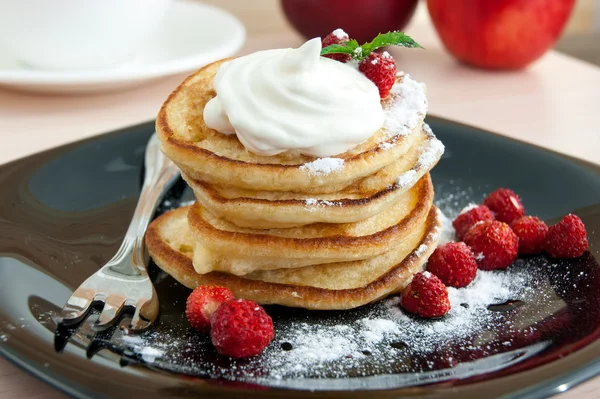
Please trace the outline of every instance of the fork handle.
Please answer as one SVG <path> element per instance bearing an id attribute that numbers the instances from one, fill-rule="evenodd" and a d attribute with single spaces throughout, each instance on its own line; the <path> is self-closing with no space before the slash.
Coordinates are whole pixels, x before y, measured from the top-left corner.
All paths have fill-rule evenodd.
<path id="1" fill-rule="evenodd" d="M 128 275 L 146 274 L 146 265 L 144 259 L 144 234 L 157 205 L 166 192 L 179 176 L 179 168 L 163 155 L 158 138 L 155 133 L 148 143 L 145 154 L 145 176 L 139 199 L 130 224 L 120 247 L 117 252 L 105 267 L 109 267 L 113 270 Z M 130 262 L 124 261 L 130 256 Z"/>

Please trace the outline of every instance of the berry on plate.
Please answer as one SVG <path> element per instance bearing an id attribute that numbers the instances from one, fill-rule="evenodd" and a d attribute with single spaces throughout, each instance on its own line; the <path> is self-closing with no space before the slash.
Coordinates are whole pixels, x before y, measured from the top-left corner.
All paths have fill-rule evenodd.
<path id="1" fill-rule="evenodd" d="M 487 196 L 484 201 L 483 204 L 487 206 L 490 210 L 494 212 L 496 219 L 502 222 L 510 224 L 513 221 L 521 217 L 526 213 L 518 195 L 510 189 L 504 188 L 500 188 Z"/>
<path id="2" fill-rule="evenodd" d="M 518 252 L 522 255 L 529 255 L 538 254 L 542 252 L 545 239 L 548 231 L 548 227 L 543 221 L 536 217 L 530 216 L 524 216 L 512 222 L 510 226 L 519 239 L 519 247 Z"/>
<path id="3" fill-rule="evenodd" d="M 440 279 L 430 272 L 426 271 L 415 274 L 410 284 L 402 291 L 400 304 L 406 311 L 425 318 L 434 318 L 444 316 L 450 309 L 450 304 L 447 289 Z"/>
<path id="4" fill-rule="evenodd" d="M 196 287 L 186 300 L 186 316 L 191 326 L 196 329 L 205 332 L 210 331 L 210 319 L 214 312 L 225 302 L 234 299 L 233 293 L 228 289 L 224 287 L 209 285 Z"/>
<path id="5" fill-rule="evenodd" d="M 471 283 L 476 276 L 477 268 L 477 263 L 473 254 L 464 242 L 452 242 L 440 246 L 433 252 L 428 261 L 427 267 L 429 271 L 439 278 L 446 286 L 450 286 L 458 288 L 464 287 Z"/>
<path id="6" fill-rule="evenodd" d="M 396 79 L 396 64 L 394 59 L 386 51 L 381 54 L 373 52 L 359 63 L 359 71 L 361 72 L 377 86 L 381 98 L 387 98 Z"/>
<path id="7" fill-rule="evenodd" d="M 341 29 L 337 29 L 322 39 L 322 47 L 324 48 L 328 46 L 337 44 L 341 45 L 345 42 L 349 41 L 350 39 L 347 33 Z M 349 54 L 339 53 L 331 53 L 323 56 L 343 63 L 351 60 L 351 56 Z"/>
<path id="8" fill-rule="evenodd" d="M 544 243 L 544 250 L 551 256 L 555 258 L 575 258 L 580 256 L 587 250 L 588 246 L 587 234 L 584 224 L 578 216 L 572 214 L 568 214 L 557 224 L 549 228 Z"/>
<path id="9" fill-rule="evenodd" d="M 494 215 L 488 207 L 484 205 L 480 205 L 469 208 L 467 208 L 456 217 L 452 223 L 456 233 L 458 239 L 462 240 L 468 229 L 478 222 L 483 221 L 490 221 L 494 220 Z"/>
<path id="10" fill-rule="evenodd" d="M 468 230 L 464 237 L 464 241 L 474 254 L 480 269 L 485 270 L 505 269 L 515 261 L 518 251 L 518 238 L 508 224 L 498 221 L 486 221 L 477 223 Z"/>
<path id="11" fill-rule="evenodd" d="M 214 314 L 211 321 L 211 340 L 218 353 L 222 355 L 237 358 L 251 357 L 260 354 L 274 338 L 274 329 L 271 317 L 265 312 L 263 308 L 251 300 L 238 299 L 229 301 L 220 306 Z"/>

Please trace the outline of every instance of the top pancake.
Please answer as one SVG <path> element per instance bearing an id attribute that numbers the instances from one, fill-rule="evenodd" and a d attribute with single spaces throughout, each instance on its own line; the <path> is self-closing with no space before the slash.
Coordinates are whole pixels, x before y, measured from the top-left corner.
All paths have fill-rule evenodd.
<path id="1" fill-rule="evenodd" d="M 407 110 L 416 109 L 410 103 L 412 96 L 403 96 L 401 91 L 396 90 L 382 104 L 388 118 L 395 118 L 394 110 L 399 109 L 406 122 L 401 127 L 402 121 L 395 120 L 391 123 L 387 123 L 367 140 L 348 151 L 334 156 L 344 161 L 342 167 L 330 173 L 312 173 L 304 164 L 312 162 L 317 158 L 301 155 L 296 151 L 290 151 L 274 156 L 259 156 L 245 149 L 235 135 L 225 135 L 207 127 L 203 119 L 204 105 L 216 95 L 212 87 L 212 81 L 219 66 L 228 60 L 221 60 L 206 66 L 190 76 L 172 93 L 160 109 L 156 124 L 157 133 L 165 154 L 179 166 L 187 176 L 211 184 L 228 185 L 242 189 L 276 191 L 312 191 L 316 189 L 323 193 L 338 191 L 390 164 L 405 154 L 411 147 L 415 138 L 421 130 L 424 114 L 407 115 Z M 404 77 L 400 76 L 397 83 L 400 87 Z M 394 126 L 394 131 L 386 126 Z"/>

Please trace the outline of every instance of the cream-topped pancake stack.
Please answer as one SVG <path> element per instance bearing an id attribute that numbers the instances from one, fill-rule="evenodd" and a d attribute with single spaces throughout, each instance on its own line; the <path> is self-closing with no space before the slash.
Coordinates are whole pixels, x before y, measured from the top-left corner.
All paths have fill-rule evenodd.
<path id="1" fill-rule="evenodd" d="M 403 289 L 421 268 L 436 245 L 440 222 L 433 201 L 433 188 L 429 172 L 441 157 L 444 147 L 423 121 L 428 110 L 424 87 L 407 74 L 397 73 L 388 94 L 381 98 L 381 84 L 372 80 L 358 62 L 341 62 L 321 56 L 321 39 L 313 39 L 296 49 L 269 50 L 210 64 L 186 79 L 169 97 L 158 114 L 157 129 L 164 153 L 179 166 L 197 201 L 194 205 L 166 213 L 152 223 L 145 237 L 148 249 L 156 264 L 188 288 L 211 283 L 230 288 L 237 296 L 265 304 L 277 304 L 314 309 L 347 309 L 366 304 Z M 387 53 L 363 57 L 370 67 L 389 62 Z"/>

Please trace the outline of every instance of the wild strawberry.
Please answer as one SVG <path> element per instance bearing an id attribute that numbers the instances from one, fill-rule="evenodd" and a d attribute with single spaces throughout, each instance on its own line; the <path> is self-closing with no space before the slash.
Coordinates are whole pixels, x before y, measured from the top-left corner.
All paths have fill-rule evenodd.
<path id="1" fill-rule="evenodd" d="M 434 318 L 444 316 L 451 308 L 446 287 L 439 278 L 427 271 L 415 274 L 410 284 L 401 292 L 401 306 L 409 312 L 425 318 Z"/>
<path id="2" fill-rule="evenodd" d="M 458 288 L 467 286 L 475 278 L 477 270 L 477 263 L 473 254 L 464 242 L 452 242 L 440 246 L 433 252 L 428 261 L 427 269 L 441 280 L 446 286 L 450 286 Z"/>
<path id="3" fill-rule="evenodd" d="M 465 235 L 464 241 L 474 254 L 480 269 L 484 270 L 505 269 L 515 261 L 518 251 L 518 238 L 509 226 L 505 223 L 497 221 L 485 221 L 476 224 L 469 229 Z"/>
<path id="4" fill-rule="evenodd" d="M 250 300 L 239 299 L 229 301 L 223 304 L 214 314 L 211 321 L 211 340 L 216 349 L 221 355 L 238 358 L 249 357 L 260 354 L 274 338 L 274 329 L 272 319 L 264 310 L 261 306 Z"/>
<path id="5" fill-rule="evenodd" d="M 521 217 L 526 213 L 518 195 L 510 189 L 504 188 L 500 188 L 487 196 L 484 201 L 483 204 L 487 206 L 490 210 L 494 212 L 496 219 L 502 222 L 510 224 L 513 221 Z"/>
<path id="6" fill-rule="evenodd" d="M 484 205 L 481 205 L 470 208 L 465 208 L 465 210 L 458 215 L 452 223 L 456 233 L 456 236 L 461 240 L 463 239 L 465 234 L 469 228 L 478 222 L 483 221 L 490 221 L 494 220 L 494 215 L 488 207 Z"/>
<path id="7" fill-rule="evenodd" d="M 228 289 L 223 287 L 207 285 L 208 286 L 199 286 L 195 288 L 188 298 L 186 304 L 186 316 L 191 326 L 196 329 L 205 332 L 210 331 L 210 319 L 214 312 L 219 308 L 221 304 L 234 298 L 233 293 Z"/>
<path id="8" fill-rule="evenodd" d="M 337 29 L 322 39 L 322 48 L 335 44 L 342 44 L 350 40 L 350 39 L 347 33 L 341 29 Z M 344 63 L 351 60 L 351 56 L 349 54 L 339 53 L 332 54 L 328 54 L 323 56 Z"/>
<path id="9" fill-rule="evenodd" d="M 554 258 L 575 258 L 581 256 L 587 250 L 588 246 L 587 234 L 584 224 L 578 216 L 572 214 L 568 214 L 557 224 L 549 228 L 544 244 L 544 250 Z"/>
<path id="10" fill-rule="evenodd" d="M 372 52 L 363 60 L 359 64 L 359 71 L 361 72 L 377 86 L 379 90 L 380 97 L 384 98 L 388 96 L 396 79 L 396 65 L 395 61 L 388 52 L 385 51 L 381 54 Z"/>
<path id="11" fill-rule="evenodd" d="M 518 219 L 517 219 L 510 224 L 510 227 L 519 239 L 519 246 L 518 253 L 524 255 L 532 255 L 541 253 L 543 249 L 543 244 L 548 232 L 548 227 L 543 221 L 536 217 L 530 216 L 524 216 Z"/>

